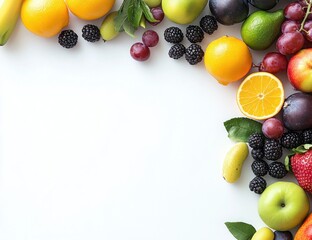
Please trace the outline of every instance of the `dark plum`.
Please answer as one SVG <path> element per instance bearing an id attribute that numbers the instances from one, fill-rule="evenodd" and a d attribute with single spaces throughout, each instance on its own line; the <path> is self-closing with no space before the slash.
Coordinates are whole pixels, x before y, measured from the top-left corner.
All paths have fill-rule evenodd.
<path id="1" fill-rule="evenodd" d="M 255 7 L 262 10 L 269 10 L 273 8 L 279 1 L 280 0 L 265 0 L 267 1 L 261 0 L 248 0 L 249 3 Z"/>
<path id="2" fill-rule="evenodd" d="M 291 232 L 289 231 L 274 231 L 274 240 L 293 240 L 293 236 Z"/>
<path id="3" fill-rule="evenodd" d="M 282 114 L 285 127 L 290 130 L 298 131 L 306 129 L 312 128 L 312 95 L 307 93 L 298 92 L 289 96 L 285 101 L 283 108 L 283 114 Z"/>
<path id="4" fill-rule="evenodd" d="M 209 7 L 211 12 L 215 17 L 218 22 L 224 25 L 231 25 L 244 21 L 247 17 L 249 13 L 249 8 L 248 1 L 246 0 L 209 0 Z"/>

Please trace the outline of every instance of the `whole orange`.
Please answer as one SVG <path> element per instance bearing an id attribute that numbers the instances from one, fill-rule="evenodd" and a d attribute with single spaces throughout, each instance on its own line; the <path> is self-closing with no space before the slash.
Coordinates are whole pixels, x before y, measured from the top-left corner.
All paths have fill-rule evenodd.
<path id="1" fill-rule="evenodd" d="M 24 0 L 22 5 L 21 12 L 21 18 L 23 23 L 27 29 L 37 35 L 44 37 L 51 37 L 57 35 L 64 27 L 68 25 L 69 21 L 69 14 L 68 9 L 64 1 L 65 0 Z"/>
<path id="2" fill-rule="evenodd" d="M 223 36 L 211 42 L 206 48 L 204 60 L 207 71 L 220 83 L 224 85 L 237 81 L 244 77 L 249 71 L 252 65 L 252 56 L 250 51 L 246 44 L 241 40 L 237 38 L 229 36 Z"/>
<path id="3" fill-rule="evenodd" d="M 100 18 L 106 14 L 111 10 L 115 3 L 115 0 L 66 0 L 67 5 L 71 12 L 78 17 L 85 20 L 94 20 Z"/>

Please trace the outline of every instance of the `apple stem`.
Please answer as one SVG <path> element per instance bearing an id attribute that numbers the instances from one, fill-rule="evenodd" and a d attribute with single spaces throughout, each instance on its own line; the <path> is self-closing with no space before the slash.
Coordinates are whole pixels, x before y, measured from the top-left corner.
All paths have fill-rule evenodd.
<path id="1" fill-rule="evenodd" d="M 307 8 L 305 16 L 302 22 L 301 21 L 301 25 L 299 31 L 303 31 L 304 29 L 304 25 L 308 17 L 311 12 L 311 8 L 312 2 L 310 1 L 306 1 L 308 5 Z"/>

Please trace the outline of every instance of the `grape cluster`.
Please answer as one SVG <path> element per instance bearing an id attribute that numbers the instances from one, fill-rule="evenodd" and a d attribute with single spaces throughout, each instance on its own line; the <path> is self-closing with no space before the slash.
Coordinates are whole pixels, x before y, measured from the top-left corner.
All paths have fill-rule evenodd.
<path id="1" fill-rule="evenodd" d="M 290 55 L 294 54 L 303 48 L 311 46 L 312 42 L 312 12 L 311 14 L 312 0 L 298 0 L 298 1 L 287 4 L 284 9 L 284 15 L 286 20 L 283 23 L 281 27 L 281 34 L 276 43 L 276 45 L 278 52 L 284 55 Z"/>

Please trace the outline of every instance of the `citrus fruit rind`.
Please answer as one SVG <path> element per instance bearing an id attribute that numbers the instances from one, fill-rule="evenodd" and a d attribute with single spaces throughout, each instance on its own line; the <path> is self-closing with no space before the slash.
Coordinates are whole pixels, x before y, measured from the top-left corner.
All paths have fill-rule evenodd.
<path id="1" fill-rule="evenodd" d="M 260 120 L 264 120 L 277 115 L 283 106 L 284 100 L 284 90 L 282 82 L 274 75 L 270 73 L 264 72 L 258 72 L 250 74 L 246 77 L 240 85 L 237 91 L 237 103 L 241 112 L 246 116 L 253 119 Z"/>

